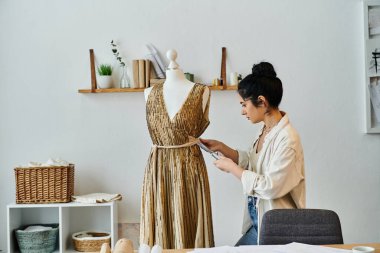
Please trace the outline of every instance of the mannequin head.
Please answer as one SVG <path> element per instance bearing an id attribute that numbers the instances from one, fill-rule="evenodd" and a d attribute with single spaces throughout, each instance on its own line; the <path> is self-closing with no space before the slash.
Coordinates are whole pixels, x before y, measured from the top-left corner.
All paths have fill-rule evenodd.
<path id="1" fill-rule="evenodd" d="M 182 81 L 187 83 L 187 80 L 183 72 L 179 67 L 178 63 L 176 62 L 177 54 L 176 50 L 172 49 L 171 49 L 167 51 L 166 55 L 170 62 L 166 71 L 166 81 L 169 81 L 165 83 L 169 83 L 173 81 L 177 82 Z"/>
<path id="2" fill-rule="evenodd" d="M 179 68 L 179 66 L 176 61 L 177 55 L 177 54 L 176 50 L 172 49 L 171 49 L 169 50 L 168 50 L 166 55 L 170 62 L 168 66 L 169 71 L 170 70 L 177 69 Z"/>

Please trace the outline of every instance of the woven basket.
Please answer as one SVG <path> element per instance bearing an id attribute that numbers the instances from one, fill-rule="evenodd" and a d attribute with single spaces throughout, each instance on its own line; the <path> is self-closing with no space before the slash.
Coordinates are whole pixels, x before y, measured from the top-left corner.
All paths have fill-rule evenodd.
<path id="1" fill-rule="evenodd" d="M 58 240 L 59 229 L 58 224 L 47 224 L 41 225 L 39 224 L 37 225 L 51 227 L 54 229 L 43 231 L 27 232 L 23 230 L 30 225 L 24 226 L 15 231 L 15 235 L 18 243 L 19 248 L 21 253 L 51 253 L 56 249 L 56 245 Z"/>
<path id="2" fill-rule="evenodd" d="M 74 193 L 74 165 L 70 164 L 69 166 L 36 167 L 22 168 L 15 168 L 16 194 L 16 204 L 29 203 L 63 203 L 71 201 L 71 197 Z"/>
<path id="3" fill-rule="evenodd" d="M 110 233 L 103 232 L 99 232 L 81 231 L 83 232 L 74 233 L 72 236 L 75 251 L 86 252 L 93 252 L 100 251 L 101 247 L 103 243 L 107 243 L 111 246 L 111 238 Z"/>

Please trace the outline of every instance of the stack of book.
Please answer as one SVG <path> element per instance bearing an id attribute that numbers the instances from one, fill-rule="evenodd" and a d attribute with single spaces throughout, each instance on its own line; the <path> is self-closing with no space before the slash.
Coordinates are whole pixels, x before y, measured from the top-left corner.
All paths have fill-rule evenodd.
<path id="1" fill-rule="evenodd" d="M 151 62 L 150 60 L 142 59 L 136 59 L 138 60 L 133 60 L 133 84 L 132 88 L 147 88 L 151 86 L 150 81 L 151 78 L 155 78 L 156 76 L 154 71 L 152 67 L 151 66 Z"/>

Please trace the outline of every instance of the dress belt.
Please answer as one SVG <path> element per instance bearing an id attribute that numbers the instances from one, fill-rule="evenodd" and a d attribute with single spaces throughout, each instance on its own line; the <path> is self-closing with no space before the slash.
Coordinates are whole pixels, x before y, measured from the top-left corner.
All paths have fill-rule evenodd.
<path id="1" fill-rule="evenodd" d="M 186 143 L 178 145 L 174 145 L 164 146 L 153 144 L 152 147 L 151 152 L 150 154 L 152 158 L 153 164 L 157 165 L 157 153 L 158 149 L 171 149 L 189 147 L 195 145 L 198 143 L 199 143 L 199 139 L 191 136 L 189 136 L 189 141 Z"/>

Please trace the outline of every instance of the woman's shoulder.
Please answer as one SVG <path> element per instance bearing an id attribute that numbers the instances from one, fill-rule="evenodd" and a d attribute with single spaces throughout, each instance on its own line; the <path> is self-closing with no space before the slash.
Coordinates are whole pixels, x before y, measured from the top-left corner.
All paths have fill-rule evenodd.
<path id="1" fill-rule="evenodd" d="M 291 148 L 295 149 L 299 149 L 301 146 L 301 140 L 298 132 L 293 126 L 290 122 L 280 131 L 279 131 L 278 135 L 276 139 L 276 142 L 280 145 Z"/>

